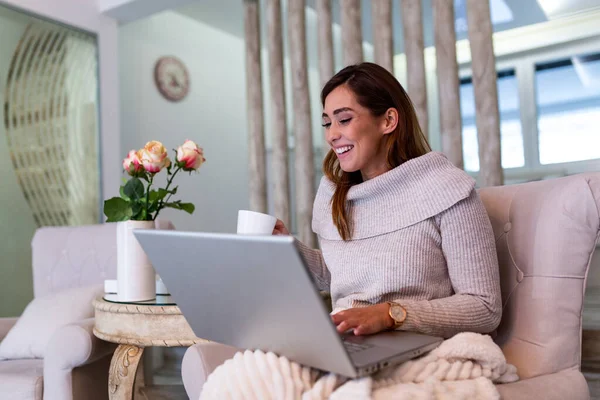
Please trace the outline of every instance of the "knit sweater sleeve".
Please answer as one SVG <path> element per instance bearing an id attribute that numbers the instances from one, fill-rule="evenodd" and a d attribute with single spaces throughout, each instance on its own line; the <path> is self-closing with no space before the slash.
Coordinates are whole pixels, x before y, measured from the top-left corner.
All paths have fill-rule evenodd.
<path id="1" fill-rule="evenodd" d="M 488 215 L 477 192 L 474 189 L 469 197 L 457 203 L 437 216 L 442 242 L 442 250 L 446 260 L 449 275 L 455 294 L 449 297 L 430 300 L 397 300 L 407 311 L 407 318 L 399 330 L 409 330 L 437 336 L 448 337 L 460 332 L 469 331 L 480 333 L 489 333 L 495 330 L 499 324 L 502 312 L 499 270 L 494 235 Z"/>
<path id="2" fill-rule="evenodd" d="M 315 279 L 317 286 L 320 291 L 329 291 L 331 278 L 330 273 L 326 265 L 320 250 L 312 249 L 295 238 L 295 242 L 304 261 Z"/>

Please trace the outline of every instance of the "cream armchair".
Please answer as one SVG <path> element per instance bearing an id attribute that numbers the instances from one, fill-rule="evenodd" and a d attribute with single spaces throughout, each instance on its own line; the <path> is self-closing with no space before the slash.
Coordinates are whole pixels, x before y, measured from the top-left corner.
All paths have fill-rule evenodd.
<path id="1" fill-rule="evenodd" d="M 108 398 L 108 372 L 115 345 L 100 340 L 93 335 L 94 318 L 89 318 L 59 328 L 52 336 L 46 348 L 44 359 L 13 359 L 0 361 L 0 399 L 12 399 L 60 400 L 79 399 L 91 400 Z M 76 227 L 45 227 L 37 230 L 32 241 L 32 259 L 34 296 L 39 297 L 59 292 L 68 289 L 96 284 L 103 284 L 104 279 L 116 279 L 116 224 L 101 224 Z M 19 318 L 0 318 L 0 342 L 4 339 Z M 158 229 L 172 229 L 172 225 L 167 221 L 158 222 Z"/>
<path id="2" fill-rule="evenodd" d="M 503 307 L 503 315 L 496 339 L 508 361 L 517 367 L 521 381 L 497 386 L 503 399 L 535 399 L 578 400 L 589 399 L 589 390 L 585 379 L 580 371 L 581 353 L 583 300 L 588 271 L 600 230 L 600 173 L 577 175 L 544 181 L 481 189 L 480 194 L 488 213 L 494 229 L 500 266 Z M 192 399 L 197 399 L 209 374 L 227 359 L 233 356 L 235 349 L 215 343 L 191 346 L 185 354 L 182 367 L 182 377 L 188 396 Z"/>

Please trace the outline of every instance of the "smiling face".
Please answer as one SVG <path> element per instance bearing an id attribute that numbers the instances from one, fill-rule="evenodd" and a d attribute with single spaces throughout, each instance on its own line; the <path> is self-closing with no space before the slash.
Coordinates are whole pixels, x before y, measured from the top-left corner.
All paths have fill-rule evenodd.
<path id="1" fill-rule="evenodd" d="M 364 181 L 384 173 L 390 169 L 387 158 L 386 136 L 397 127 L 398 115 L 396 109 L 390 108 L 382 116 L 376 116 L 367 108 L 360 105 L 353 91 L 349 89 L 347 85 L 340 85 L 328 94 L 324 102 L 323 125 L 326 130 L 326 137 L 327 141 L 337 156 L 342 170 L 346 172 L 360 171 Z"/>

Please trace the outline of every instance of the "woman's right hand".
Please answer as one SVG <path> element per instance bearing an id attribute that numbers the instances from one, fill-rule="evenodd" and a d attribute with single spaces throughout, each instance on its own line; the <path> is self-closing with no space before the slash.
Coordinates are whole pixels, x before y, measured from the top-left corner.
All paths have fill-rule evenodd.
<path id="1" fill-rule="evenodd" d="M 288 230 L 285 226 L 283 222 L 280 220 L 278 218 L 272 234 L 275 235 L 290 235 L 289 231 Z"/>

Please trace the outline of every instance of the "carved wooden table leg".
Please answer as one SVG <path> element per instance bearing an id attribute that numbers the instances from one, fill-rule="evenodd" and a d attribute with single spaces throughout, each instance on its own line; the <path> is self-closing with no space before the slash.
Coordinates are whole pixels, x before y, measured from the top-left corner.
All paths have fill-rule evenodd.
<path id="1" fill-rule="evenodd" d="M 143 353 L 144 349 L 133 345 L 126 345 L 122 344 L 117 347 L 112 358 L 109 373 L 109 400 L 133 400 L 134 383 L 136 375 L 137 367 Z"/>
<path id="2" fill-rule="evenodd" d="M 197 338 L 178 307 L 172 301 L 169 296 L 157 296 L 157 300 L 153 303 L 144 304 L 140 303 L 132 304 L 120 303 L 116 297 L 109 301 L 101 297 L 94 300 L 95 318 L 94 335 L 100 339 L 109 342 L 119 344 L 112 358 L 109 373 L 108 392 L 110 400 L 148 400 L 149 394 L 145 384 L 153 384 L 144 378 L 144 363 L 139 364 L 143 354 L 146 347 L 188 347 L 207 340 Z"/>

